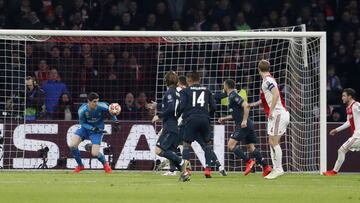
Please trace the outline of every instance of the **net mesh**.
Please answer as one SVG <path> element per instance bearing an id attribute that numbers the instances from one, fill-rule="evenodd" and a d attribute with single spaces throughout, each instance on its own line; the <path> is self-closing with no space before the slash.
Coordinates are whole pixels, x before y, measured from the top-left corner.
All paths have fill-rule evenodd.
<path id="1" fill-rule="evenodd" d="M 169 39 L 169 43 L 160 43 L 158 68 L 157 99 L 160 101 L 165 89 L 163 78 L 165 73 L 170 70 L 176 71 L 180 75 L 184 75 L 188 72 L 195 70 L 200 72 L 202 77 L 201 83 L 209 88 L 215 95 L 221 93 L 223 80 L 230 78 L 236 81 L 239 94 L 249 102 L 258 101 L 262 81 L 256 68 L 260 59 L 268 59 L 272 65 L 271 72 L 276 79 L 291 116 L 291 123 L 286 134 L 282 140 L 281 145 L 283 149 L 284 169 L 290 171 L 319 171 L 320 153 L 319 112 L 319 38 L 308 38 L 304 42 L 304 38 L 281 39 L 274 38 L 256 39 L 244 37 L 224 38 L 192 38 L 180 37 Z M 271 164 L 265 116 L 261 108 L 253 108 L 250 113 L 250 117 L 255 123 L 255 128 L 259 138 L 258 146 L 267 162 Z M 240 160 L 235 160 L 233 154 L 225 149 L 225 165 L 229 171 L 244 170 L 245 165 Z M 228 115 L 227 103 L 225 99 L 217 101 L 218 110 L 211 124 L 217 125 L 216 120 L 221 116 Z M 225 144 L 234 130 L 234 124 L 230 122 L 225 127 Z M 192 157 L 193 166 L 197 169 L 201 168 L 198 158 L 193 152 Z M 245 152 L 247 147 L 241 145 Z"/>
<path id="2" fill-rule="evenodd" d="M 236 80 L 239 93 L 249 102 L 257 101 L 259 97 L 259 89 L 262 81 L 257 72 L 257 64 L 260 59 L 268 59 L 272 65 L 271 71 L 278 83 L 291 116 L 291 123 L 282 142 L 285 169 L 293 171 L 319 171 L 320 154 L 319 111 L 319 38 L 291 38 L 283 39 L 275 37 L 257 38 L 243 36 L 241 37 L 120 37 L 16 36 L 0 36 L 0 81 L 1 85 L 0 104 L 1 119 L 0 126 L 0 138 L 4 138 L 0 146 L 0 167 L 9 168 L 37 168 L 44 162 L 37 151 L 47 146 L 50 150 L 47 160 L 50 168 L 58 167 L 57 163 L 62 156 L 71 157 L 66 146 L 66 133 L 72 133 L 76 127 L 71 126 L 77 122 L 77 107 L 86 100 L 86 92 L 95 91 L 99 93 L 103 101 L 121 103 L 123 111 L 118 118 L 124 121 L 146 123 L 151 119 L 153 113 L 145 108 L 146 103 L 153 99 L 160 102 L 165 90 L 163 77 L 168 70 L 176 70 L 180 76 L 192 70 L 198 70 L 202 76 L 202 83 L 215 94 L 221 93 L 223 80 L 231 78 Z M 218 110 L 212 122 L 214 129 L 215 148 L 220 159 L 230 171 L 244 170 L 244 163 L 235 159 L 224 145 L 235 127 L 231 122 L 225 125 L 217 125 L 214 119 L 228 114 L 225 98 L 217 101 Z M 255 121 L 256 131 L 259 137 L 259 146 L 267 162 L 271 163 L 266 131 L 266 118 L 261 108 L 253 108 L 249 117 Z M 40 103 L 33 100 L 31 91 L 26 91 L 25 76 L 32 76 L 36 85 L 42 88 Z M 144 142 L 143 135 L 139 136 L 129 144 L 146 151 L 149 143 L 156 142 L 148 139 Z M 50 143 L 25 141 L 19 138 L 27 132 L 29 138 L 51 140 L 62 144 L 54 145 Z M 204 157 L 199 153 L 197 157 L 192 153 L 192 162 L 196 170 L 200 170 Z M 105 142 L 127 143 L 131 137 L 105 137 Z M 300 26 L 292 27 L 252 31 L 301 31 Z M 140 162 L 130 162 L 129 168 L 145 168 L 148 164 Z M 49 80 L 53 80 L 64 85 L 46 87 Z M 118 153 L 111 158 L 118 161 L 122 149 L 114 149 Z M 60 132 L 63 125 L 69 126 L 68 132 Z M 140 131 L 148 136 L 146 128 L 142 127 Z M 144 157 L 156 158 L 144 152 Z M 70 113 L 64 110 L 70 105 Z M 94 168 L 100 167 L 95 160 Z M 39 122 L 42 126 L 30 125 Z M 200 146 L 194 146 L 198 151 Z M 27 127 L 21 124 L 28 123 Z M 71 123 L 62 124 L 63 121 Z M 131 159 L 131 153 L 127 158 Z"/>

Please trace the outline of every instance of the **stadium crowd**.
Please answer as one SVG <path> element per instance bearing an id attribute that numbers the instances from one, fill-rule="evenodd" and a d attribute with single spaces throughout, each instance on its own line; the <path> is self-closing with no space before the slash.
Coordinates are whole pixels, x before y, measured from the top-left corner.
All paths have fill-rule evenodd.
<path id="1" fill-rule="evenodd" d="M 139 0 L 16 0 L 10 1 L 0 0 L 0 27 L 12 29 L 59 29 L 82 30 L 136 30 L 211 31 L 244 30 L 305 24 L 308 31 L 327 31 L 327 65 L 328 121 L 344 121 L 345 117 L 344 109 L 341 105 L 340 94 L 342 88 L 352 87 L 360 93 L 360 85 L 357 81 L 360 71 L 360 28 L 359 24 L 360 10 L 360 2 L 356 0 L 305 0 L 301 1 L 289 0 L 274 0 L 270 3 L 266 0 L 247 0 L 243 1 L 231 0 L 159 0 L 155 1 Z M 157 52 L 156 47 L 146 44 L 142 46 L 136 45 L 119 45 L 110 49 L 106 46 L 93 46 L 89 44 L 75 44 L 69 43 L 65 45 L 47 44 L 35 43 L 28 44 L 26 49 L 27 69 L 28 81 L 27 104 L 34 109 L 29 109 L 29 119 L 40 118 L 64 119 L 69 120 L 76 118 L 75 103 L 80 102 L 84 92 L 93 91 L 104 92 L 104 99 L 114 98 L 114 95 L 106 95 L 107 90 L 116 83 L 121 88 L 115 98 L 123 98 L 123 119 L 149 119 L 149 113 L 145 108 L 147 97 L 153 93 L 154 88 L 149 81 L 156 79 Z M 14 12 L 19 17 L 14 17 Z"/>

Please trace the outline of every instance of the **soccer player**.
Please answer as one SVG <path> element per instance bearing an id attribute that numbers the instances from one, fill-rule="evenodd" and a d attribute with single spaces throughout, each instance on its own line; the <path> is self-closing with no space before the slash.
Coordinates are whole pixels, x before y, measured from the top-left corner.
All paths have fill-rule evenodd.
<path id="1" fill-rule="evenodd" d="M 78 111 L 79 120 L 81 127 L 76 131 L 74 136 L 72 136 L 70 145 L 69 146 L 71 153 L 75 159 L 78 165 L 74 170 L 75 173 L 79 173 L 81 171 L 85 169 L 80 156 L 80 152 L 78 146 L 82 141 L 89 138 L 92 144 L 91 151 L 92 156 L 97 158 L 103 165 L 106 173 L 111 173 L 112 170 L 109 164 L 105 159 L 104 155 L 100 151 L 100 146 L 104 131 L 104 117 L 110 113 L 109 108 L 107 104 L 103 102 L 99 102 L 99 95 L 94 92 L 89 93 L 87 98 L 88 102 L 81 105 Z M 111 119 L 116 122 L 115 123 L 117 126 L 117 119 L 115 115 L 111 115 Z"/>
<path id="2" fill-rule="evenodd" d="M 244 101 L 235 88 L 235 81 L 230 79 L 224 80 L 224 92 L 228 95 L 229 101 L 228 107 L 231 114 L 225 117 L 218 118 L 218 123 L 224 123 L 224 121 L 233 120 L 235 121 L 235 132 L 231 136 L 228 142 L 228 149 L 236 155 L 236 157 L 241 158 L 246 164 L 246 168 L 244 174 L 245 176 L 249 174 L 256 162 L 252 159 L 248 158 L 241 149 L 239 145 L 237 145 L 239 141 L 244 141 L 247 147 L 248 152 L 256 159 L 257 163 L 261 165 L 263 169 L 263 177 L 267 176 L 272 170 L 270 166 L 265 162 L 259 150 L 255 149 L 255 144 L 258 140 L 255 132 L 252 120 L 249 119 L 249 111 L 250 109 L 246 101 Z"/>
<path id="3" fill-rule="evenodd" d="M 182 172 L 179 180 L 186 181 L 190 180 L 191 172 L 191 168 L 189 160 L 190 156 L 189 148 L 192 142 L 198 140 L 198 143 L 204 142 L 204 149 L 206 156 L 211 157 L 210 153 L 213 153 L 212 147 L 210 144 L 210 117 L 209 115 L 215 113 L 216 108 L 212 93 L 205 87 L 200 85 L 200 74 L 196 72 L 192 72 L 187 75 L 187 82 L 189 86 L 181 92 L 179 109 L 178 110 L 178 115 L 182 115 L 184 122 L 185 126 L 183 140 L 183 158 L 185 162 L 182 168 Z M 211 159 L 206 159 L 207 162 L 206 165 L 209 166 L 211 165 Z"/>
<path id="4" fill-rule="evenodd" d="M 284 101 L 281 97 L 276 80 L 271 76 L 270 71 L 270 63 L 266 60 L 261 60 L 258 65 L 258 69 L 259 73 L 263 80 L 261 87 L 261 95 L 260 93 L 261 100 L 248 105 L 251 107 L 257 106 L 261 104 L 263 105 L 265 113 L 268 119 L 267 130 L 269 137 L 269 141 L 272 161 L 273 165 L 273 169 L 270 174 L 264 177 L 267 179 L 274 179 L 284 174 L 284 171 L 282 165 L 282 150 L 279 143 L 282 136 L 286 131 L 287 125 L 289 124 L 290 118 L 289 112 L 286 109 Z"/>
<path id="5" fill-rule="evenodd" d="M 181 172 L 184 162 L 175 152 L 181 140 L 179 133 L 177 121 L 176 110 L 176 106 L 180 96 L 176 89 L 178 81 L 178 77 L 176 73 L 172 71 L 168 71 L 165 76 L 165 83 L 168 88 L 164 95 L 161 105 L 154 102 L 148 108 L 154 108 L 161 109 L 161 112 L 153 117 L 152 122 L 154 123 L 162 119 L 163 124 L 163 128 L 160 136 L 158 139 L 155 150 L 155 153 L 160 156 L 169 159 Z"/>
<path id="6" fill-rule="evenodd" d="M 339 171 L 345 159 L 345 156 L 348 151 L 360 151 L 360 103 L 354 100 L 355 98 L 355 90 L 351 88 L 345 88 L 342 93 L 342 101 L 346 106 L 347 120 L 344 124 L 337 128 L 330 131 L 330 135 L 334 136 L 339 132 L 351 127 L 352 133 L 353 133 L 351 137 L 338 149 L 338 157 L 333 170 L 327 171 L 322 174 L 326 176 L 331 176 L 336 175 Z"/>

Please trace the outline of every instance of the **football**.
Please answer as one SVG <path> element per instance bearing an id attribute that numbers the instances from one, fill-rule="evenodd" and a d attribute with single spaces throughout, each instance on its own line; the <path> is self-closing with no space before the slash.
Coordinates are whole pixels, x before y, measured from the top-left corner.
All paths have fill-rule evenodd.
<path id="1" fill-rule="evenodd" d="M 109 106 L 109 110 L 110 114 L 115 115 L 119 115 L 121 111 L 121 106 L 117 103 L 111 103 Z"/>

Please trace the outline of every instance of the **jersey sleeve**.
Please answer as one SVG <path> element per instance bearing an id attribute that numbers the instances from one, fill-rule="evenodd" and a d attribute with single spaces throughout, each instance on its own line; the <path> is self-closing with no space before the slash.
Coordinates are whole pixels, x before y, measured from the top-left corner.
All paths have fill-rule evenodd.
<path id="1" fill-rule="evenodd" d="M 176 99 L 176 95 L 171 92 L 169 92 L 169 93 L 165 95 L 165 101 L 167 105 L 164 106 L 164 109 L 162 109 L 162 112 L 158 114 L 159 118 L 163 118 L 169 116 L 173 114 L 175 114 L 175 107 Z"/>
<path id="2" fill-rule="evenodd" d="M 277 83 L 276 82 L 273 78 L 267 77 L 265 81 L 265 88 L 270 91 L 275 87 L 277 87 Z"/>
<path id="3" fill-rule="evenodd" d="M 178 117 L 180 114 L 181 116 L 184 111 L 186 107 L 187 99 L 187 97 L 186 90 L 182 90 L 180 93 L 180 100 L 179 105 L 177 109 L 177 113 Z"/>
<path id="4" fill-rule="evenodd" d="M 241 96 L 237 94 L 238 95 L 234 96 L 233 101 L 235 104 L 241 107 L 244 101 Z"/>
<path id="5" fill-rule="evenodd" d="M 81 108 L 78 110 L 79 122 L 81 126 L 82 127 L 88 130 L 90 130 L 94 127 L 93 126 L 87 123 L 85 116 L 85 111 Z"/>

